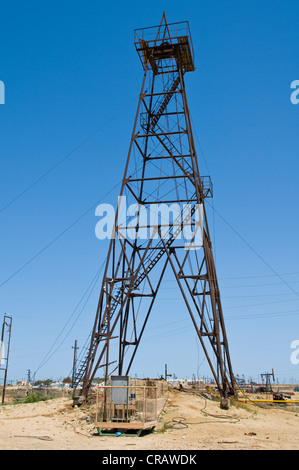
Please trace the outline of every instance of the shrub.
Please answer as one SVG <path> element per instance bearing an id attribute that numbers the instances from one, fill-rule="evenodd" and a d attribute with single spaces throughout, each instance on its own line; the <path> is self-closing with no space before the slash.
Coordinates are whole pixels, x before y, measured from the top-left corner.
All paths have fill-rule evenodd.
<path id="1" fill-rule="evenodd" d="M 36 392 L 38 393 L 34 393 L 30 394 L 25 398 L 24 403 L 32 403 L 41 401 L 45 401 L 49 399 L 52 399 L 53 397 L 48 395 L 42 394 L 44 393 Z"/>

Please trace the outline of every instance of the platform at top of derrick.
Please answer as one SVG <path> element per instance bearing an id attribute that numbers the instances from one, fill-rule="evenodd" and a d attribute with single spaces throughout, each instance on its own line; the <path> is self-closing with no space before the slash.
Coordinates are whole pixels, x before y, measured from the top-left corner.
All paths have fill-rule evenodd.
<path id="1" fill-rule="evenodd" d="M 188 21 L 176 23 L 167 23 L 165 14 L 163 14 L 161 22 L 159 26 L 149 27 L 135 30 L 134 39 L 134 43 L 144 69 L 146 69 L 147 65 L 151 68 L 154 74 L 173 72 L 181 67 L 184 72 L 195 71 L 194 62 L 194 55 L 192 43 Z"/>

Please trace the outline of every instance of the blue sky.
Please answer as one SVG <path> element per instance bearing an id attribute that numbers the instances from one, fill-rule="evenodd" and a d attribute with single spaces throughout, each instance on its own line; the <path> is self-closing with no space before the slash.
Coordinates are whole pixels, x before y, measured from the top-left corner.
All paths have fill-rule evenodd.
<path id="1" fill-rule="evenodd" d="M 100 201 L 115 204 L 126 160 L 142 77 L 142 70 L 134 45 L 134 29 L 158 25 L 164 10 L 169 22 L 189 21 L 195 54 L 196 70 L 185 78 L 201 173 L 210 174 L 214 185 L 214 199 L 209 208 L 209 218 L 234 371 L 252 378 L 273 368 L 280 381 L 299 380 L 299 366 L 290 362 L 290 343 L 299 338 L 298 200 L 299 106 L 290 103 L 291 81 L 299 79 L 298 56 L 299 37 L 298 24 L 299 6 L 297 1 L 172 1 L 140 3 L 136 1 L 118 2 L 80 1 L 54 2 L 10 2 L 1 8 L 0 78 L 5 84 L 5 105 L 0 105 L 0 220 L 1 232 L 0 255 L 0 314 L 11 313 L 13 317 L 9 380 L 25 378 L 28 369 L 37 371 L 36 378 L 65 377 L 71 371 L 74 339 L 82 349 L 93 323 L 99 291 L 99 281 L 82 310 L 85 300 L 75 309 L 105 259 L 107 243 L 95 238 L 96 217 L 90 208 Z M 169 372 L 184 377 L 194 374 L 210 375 L 187 313 L 181 305 L 174 281 L 168 278 L 161 294 L 160 303 L 153 312 L 131 374 L 154 377 L 163 373 L 166 362 Z"/>

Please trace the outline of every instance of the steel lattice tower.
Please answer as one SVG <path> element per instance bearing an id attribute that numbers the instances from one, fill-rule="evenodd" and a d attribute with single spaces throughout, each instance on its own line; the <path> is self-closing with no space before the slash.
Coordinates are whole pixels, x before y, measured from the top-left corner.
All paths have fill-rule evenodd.
<path id="1" fill-rule="evenodd" d="M 114 227 L 114 236 L 110 243 L 94 326 L 86 356 L 81 362 L 75 377 L 75 385 L 82 381 L 81 397 L 86 397 L 96 372 L 100 369 L 107 378 L 116 370 L 119 375 L 128 375 L 166 270 L 172 270 L 209 365 L 222 397 L 234 392 L 235 387 L 207 220 L 205 199 L 212 196 L 212 185 L 209 177 L 200 176 L 185 88 L 184 76 L 187 72 L 194 71 L 194 56 L 188 22 L 168 24 L 164 13 L 160 25 L 135 31 L 135 46 L 144 70 L 142 86 L 128 154 Z M 123 199 L 125 195 L 127 205 L 136 209 L 129 220 L 123 221 Z M 172 226 L 165 222 L 166 208 L 171 208 Z M 145 216 L 150 213 L 158 216 L 153 220 Z"/>

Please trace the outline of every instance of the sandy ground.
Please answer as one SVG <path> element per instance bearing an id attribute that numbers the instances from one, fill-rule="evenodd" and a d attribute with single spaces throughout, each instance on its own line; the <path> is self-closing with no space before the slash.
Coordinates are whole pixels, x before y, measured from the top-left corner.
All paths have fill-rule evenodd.
<path id="1" fill-rule="evenodd" d="M 168 399 L 159 419 L 159 423 L 154 432 L 140 437 L 114 436 L 100 436 L 95 434 L 96 430 L 90 417 L 92 416 L 92 407 L 73 408 L 71 399 L 61 398 L 36 403 L 12 405 L 5 405 L 0 408 L 0 450 L 136 450 L 215 450 L 239 449 L 248 450 L 299 450 L 298 432 L 299 428 L 299 408 L 290 408 L 286 405 L 282 408 L 274 407 L 265 409 L 252 404 L 237 404 L 226 411 L 220 409 L 218 402 L 205 399 L 197 395 L 171 390 L 168 395 Z"/>

